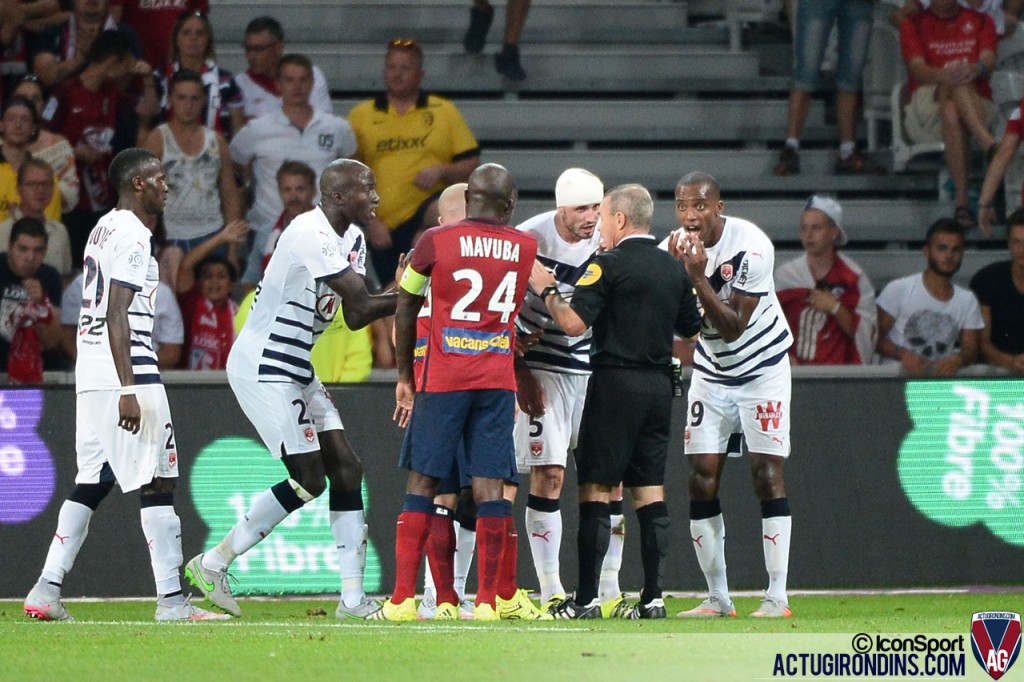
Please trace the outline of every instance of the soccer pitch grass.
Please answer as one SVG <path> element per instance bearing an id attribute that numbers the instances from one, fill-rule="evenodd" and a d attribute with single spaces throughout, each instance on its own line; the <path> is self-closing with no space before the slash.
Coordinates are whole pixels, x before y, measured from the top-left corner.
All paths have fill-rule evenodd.
<path id="1" fill-rule="evenodd" d="M 758 597 L 736 598 L 738 618 L 707 621 L 677 620 L 672 615 L 697 603 L 697 599 L 666 599 L 670 619 L 659 621 L 448 622 L 385 623 L 335 620 L 333 599 L 240 600 L 245 617 L 227 622 L 155 624 L 153 601 L 67 601 L 76 623 L 34 622 L 23 615 L 20 601 L 0 601 L 0 680 L 218 680 L 295 680 L 312 679 L 449 681 L 491 679 L 524 680 L 628 680 L 639 674 L 646 680 L 728 680 L 772 677 L 770 665 L 751 674 L 729 667 L 729 659 L 742 658 L 745 648 L 768 641 L 775 651 L 783 641 L 793 652 L 822 633 L 943 633 L 950 638 L 965 634 L 968 678 L 981 671 L 971 657 L 969 633 L 972 612 L 1021 610 L 1021 592 L 964 592 L 843 594 L 804 594 L 791 597 L 793 619 L 765 621 L 745 617 L 759 605 Z M 849 652 L 849 635 L 835 638 Z"/>

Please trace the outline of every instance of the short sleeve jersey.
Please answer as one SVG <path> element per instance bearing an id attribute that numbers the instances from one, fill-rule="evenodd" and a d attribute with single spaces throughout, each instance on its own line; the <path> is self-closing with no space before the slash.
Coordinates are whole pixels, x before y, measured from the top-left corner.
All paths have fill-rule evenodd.
<path id="1" fill-rule="evenodd" d="M 479 145 L 457 108 L 449 100 L 433 95 L 421 94 L 416 106 L 401 115 L 389 106 L 385 95 L 359 103 L 350 111 L 349 120 L 355 132 L 360 159 L 374 171 L 381 200 L 376 214 L 389 228 L 394 229 L 412 217 L 427 198 L 445 188 L 443 181 L 425 190 L 412 183 L 416 175 L 422 169 L 439 164 L 446 164 L 479 154 Z"/>
<path id="2" fill-rule="evenodd" d="M 338 313 L 341 299 L 326 283 L 351 269 L 358 275 L 365 276 L 366 246 L 364 236 L 358 226 L 350 225 L 343 235 L 338 235 L 319 207 L 295 218 L 283 233 L 269 262 L 242 330 L 232 347 L 226 369 L 234 374 L 268 383 L 295 383 L 305 386 L 312 382 L 315 375 L 309 358 L 313 345 Z"/>
<path id="3" fill-rule="evenodd" d="M 993 345 L 1002 352 L 1012 354 L 1024 354 L 1024 294 L 1018 291 L 1012 280 L 1012 261 L 989 264 L 977 272 L 970 281 L 970 287 L 981 305 L 990 308 L 991 329 L 990 336 Z"/>
<path id="4" fill-rule="evenodd" d="M 752 222 L 739 218 L 723 216 L 724 230 L 718 243 L 706 249 L 708 257 L 705 273 L 720 300 L 729 301 L 733 291 L 758 298 L 758 303 L 744 332 L 734 341 L 726 342 L 708 318 L 704 318 L 693 362 L 694 369 L 701 372 L 709 382 L 725 385 L 742 385 L 758 378 L 766 368 L 788 361 L 787 354 L 792 342 L 792 335 L 775 291 L 774 276 L 774 246 L 765 233 Z"/>
<path id="5" fill-rule="evenodd" d="M 889 340 L 899 347 L 906 347 L 916 354 L 929 360 L 938 360 L 960 351 L 960 334 L 962 330 L 979 330 L 985 328 L 976 297 L 968 290 L 954 284 L 954 293 L 951 301 L 941 301 L 933 297 L 925 287 L 922 274 L 918 273 L 890 282 L 878 297 L 878 306 L 894 318 L 895 322 L 889 333 Z M 898 361 L 884 358 L 883 363 L 891 364 Z"/>
<path id="6" fill-rule="evenodd" d="M 775 271 L 775 283 L 778 297 L 795 340 L 789 352 L 798 363 L 811 365 L 870 364 L 874 353 L 877 325 L 877 314 L 874 288 L 864 271 L 853 261 L 840 253 L 836 257 L 832 269 L 819 281 L 815 280 L 805 254 L 782 265 Z M 833 315 L 816 310 L 807 301 L 813 290 L 826 290 L 851 313 L 855 331 L 853 339 L 844 333 Z"/>
<path id="7" fill-rule="evenodd" d="M 645 235 L 626 238 L 612 249 L 597 255 L 577 282 L 570 306 L 593 331 L 591 364 L 595 369 L 603 366 L 669 370 L 674 332 L 688 337 L 696 334 L 700 327 L 700 319 L 692 282 L 681 263 L 660 249 L 652 236 Z"/>
<path id="8" fill-rule="evenodd" d="M 585 374 L 590 372 L 589 356 L 591 347 L 592 330 L 588 329 L 584 334 L 576 337 L 567 336 L 552 318 L 543 300 L 528 291 L 516 325 L 523 332 L 529 334 L 540 332 L 540 341 L 527 352 L 525 360 L 531 368 L 562 373 Z M 517 229 L 531 233 L 537 240 L 539 261 L 553 272 L 560 295 L 571 302 L 576 283 L 583 274 L 598 248 L 601 234 L 596 228 L 590 240 L 569 243 L 558 234 L 555 222 L 556 211 L 549 211 L 536 216 L 519 225 Z"/>
<path id="9" fill-rule="evenodd" d="M 414 251 L 410 266 L 414 272 L 430 278 L 420 293 L 425 296 L 428 285 L 430 294 L 429 338 L 424 352 L 423 371 L 417 391 L 436 392 L 489 389 L 517 390 L 513 369 L 516 317 L 522 304 L 538 246 L 533 236 L 493 221 L 467 220 L 426 230 Z"/>
<path id="10" fill-rule="evenodd" d="M 82 305 L 79 316 L 77 340 L 76 392 L 116 389 L 121 386 L 114 364 L 106 322 L 111 286 L 115 283 L 136 292 L 128 308 L 131 361 L 135 384 L 152 384 L 161 382 L 152 340 L 159 269 L 151 247 L 152 234 L 131 211 L 114 209 L 103 216 L 90 234 L 85 248 L 83 270 Z"/>
<path id="11" fill-rule="evenodd" d="M 948 19 L 941 19 L 929 11 L 923 11 L 905 18 L 900 27 L 900 39 L 903 58 L 906 63 L 919 56 L 931 67 L 941 67 L 961 61 L 977 63 L 982 52 L 989 51 L 996 52 L 998 47 L 998 37 L 994 23 L 988 15 L 973 10 L 960 7 L 955 17 Z M 974 82 L 978 93 L 991 100 L 992 92 L 988 78 Z M 910 82 L 911 93 L 921 86 L 912 76 Z"/>

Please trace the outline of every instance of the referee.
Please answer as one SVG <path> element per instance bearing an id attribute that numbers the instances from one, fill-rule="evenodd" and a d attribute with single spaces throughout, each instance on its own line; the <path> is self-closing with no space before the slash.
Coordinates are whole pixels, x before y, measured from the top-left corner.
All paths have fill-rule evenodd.
<path id="1" fill-rule="evenodd" d="M 601 618 L 598 596 L 599 571 L 610 537 L 610 490 L 621 481 L 631 491 L 640 527 L 644 584 L 639 603 L 634 606 L 630 618 L 666 618 L 662 592 L 662 563 L 668 552 L 670 522 L 664 500 L 663 485 L 670 428 L 672 389 L 671 351 L 674 333 L 694 338 L 700 330 L 700 315 L 690 279 L 681 264 L 660 248 L 650 232 L 654 204 L 648 191 L 636 183 L 610 189 L 600 205 L 600 227 L 603 252 L 595 257 L 577 283 L 570 303 L 558 294 L 553 276 L 537 261 L 529 285 L 542 297 L 555 320 L 568 336 L 578 336 L 592 326 L 591 373 L 574 461 L 578 472 L 580 509 L 578 540 L 579 582 L 575 597 L 552 611 L 556 618 Z"/>

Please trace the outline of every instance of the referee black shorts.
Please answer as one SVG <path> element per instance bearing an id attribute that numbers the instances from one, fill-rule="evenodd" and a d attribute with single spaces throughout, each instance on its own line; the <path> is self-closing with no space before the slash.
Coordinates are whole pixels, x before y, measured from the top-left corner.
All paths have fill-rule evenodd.
<path id="1" fill-rule="evenodd" d="M 596 367 L 589 381 L 577 447 L 574 454 L 579 482 L 615 486 L 621 481 L 626 487 L 663 486 L 670 431 L 672 396 L 672 385 L 669 373 L 656 370 Z"/>

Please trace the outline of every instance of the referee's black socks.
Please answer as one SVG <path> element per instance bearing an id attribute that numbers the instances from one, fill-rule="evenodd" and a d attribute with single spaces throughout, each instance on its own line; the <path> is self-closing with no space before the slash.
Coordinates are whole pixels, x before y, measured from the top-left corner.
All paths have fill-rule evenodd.
<path id="1" fill-rule="evenodd" d="M 640 529 L 641 543 L 641 554 L 644 577 L 644 586 L 640 596 L 640 602 L 645 605 L 656 599 L 662 598 L 662 591 L 664 572 L 664 564 L 668 554 L 670 539 L 670 520 L 665 502 L 661 501 L 642 506 L 636 510 Z"/>
<path id="2" fill-rule="evenodd" d="M 584 502 L 579 505 L 578 559 L 579 565 L 579 580 L 575 600 L 578 605 L 585 606 L 597 598 L 601 566 L 608 549 L 610 538 L 610 504 L 605 502 Z"/>

